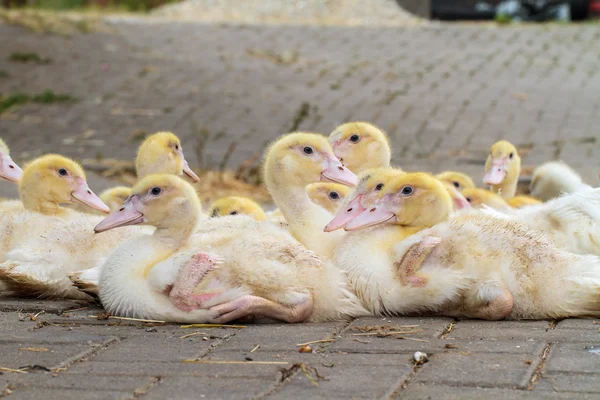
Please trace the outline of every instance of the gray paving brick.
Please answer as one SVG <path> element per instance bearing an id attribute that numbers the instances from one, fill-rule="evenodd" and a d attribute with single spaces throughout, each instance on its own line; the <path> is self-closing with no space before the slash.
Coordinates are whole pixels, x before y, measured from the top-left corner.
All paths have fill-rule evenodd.
<path id="1" fill-rule="evenodd" d="M 420 383 L 411 383 L 408 388 L 400 392 L 399 399 L 433 399 L 442 398 L 452 400 L 476 400 L 484 398 L 487 399 L 568 399 L 594 399 L 597 395 L 593 394 L 571 393 L 558 393 L 545 391 L 541 392 L 522 390 L 496 389 L 469 387 L 462 387 L 438 385 L 427 385 Z"/>
<path id="2" fill-rule="evenodd" d="M 585 373 L 594 374 L 598 372 L 600 367 L 600 356 L 598 352 L 600 348 L 600 338 L 594 342 L 582 343 L 559 343 L 551 350 L 549 359 L 546 366 L 545 370 L 549 375 L 557 372 L 562 372 Z"/>
<path id="3" fill-rule="evenodd" d="M 420 382 L 441 383 L 455 385 L 518 388 L 526 388 L 532 375 L 536 369 L 537 361 L 532 355 L 522 354 L 506 354 L 461 352 L 460 354 L 442 354 L 433 356 L 429 363 L 425 364 L 422 369 L 414 379 Z M 540 353 L 544 346 L 540 345 Z"/>

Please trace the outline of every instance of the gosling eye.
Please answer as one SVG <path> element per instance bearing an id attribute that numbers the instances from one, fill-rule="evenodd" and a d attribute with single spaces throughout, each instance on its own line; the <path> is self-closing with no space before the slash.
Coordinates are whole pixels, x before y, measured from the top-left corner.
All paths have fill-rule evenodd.
<path id="1" fill-rule="evenodd" d="M 357 134 L 352 134 L 354 135 L 350 136 L 350 141 L 353 143 L 355 143 L 359 142 L 360 138 L 361 137 Z"/>
<path id="2" fill-rule="evenodd" d="M 151 194 L 154 196 L 156 196 L 160 195 L 161 191 L 162 191 L 161 188 L 157 187 L 155 187 L 151 189 Z"/>
<path id="3" fill-rule="evenodd" d="M 229 214 L 232 215 L 236 215 L 239 213 L 237 211 L 233 211 Z"/>
<path id="4" fill-rule="evenodd" d="M 175 149 L 178 150 L 179 150 L 179 144 L 175 144 Z"/>
<path id="5" fill-rule="evenodd" d="M 467 202 L 471 203 L 472 201 L 473 200 L 469 197 L 465 197 L 465 198 L 467 201 Z"/>
<path id="6" fill-rule="evenodd" d="M 509 154 L 509 158 L 512 159 L 513 159 L 514 155 L 512 152 Z"/>
<path id="7" fill-rule="evenodd" d="M 460 189 L 460 183 L 456 181 L 454 181 L 453 184 L 455 188 Z"/>
<path id="8" fill-rule="evenodd" d="M 410 186 L 406 186 L 401 189 L 402 196 L 403 195 L 407 196 L 412 194 L 413 192 L 413 188 Z"/>
<path id="9" fill-rule="evenodd" d="M 337 192 L 333 192 L 333 191 L 329 193 L 329 198 L 333 200 L 338 200 L 340 196 L 339 195 Z"/>
<path id="10" fill-rule="evenodd" d="M 314 152 L 313 148 L 308 146 L 306 146 L 305 148 L 304 146 L 303 152 L 308 155 L 312 155 Z"/>
<path id="11" fill-rule="evenodd" d="M 68 172 L 65 168 L 60 168 L 58 171 L 59 175 L 61 176 L 65 176 L 69 173 Z"/>
<path id="12" fill-rule="evenodd" d="M 383 183 L 379 183 L 375 188 L 376 192 L 377 191 L 383 190 L 382 189 L 384 185 Z"/>

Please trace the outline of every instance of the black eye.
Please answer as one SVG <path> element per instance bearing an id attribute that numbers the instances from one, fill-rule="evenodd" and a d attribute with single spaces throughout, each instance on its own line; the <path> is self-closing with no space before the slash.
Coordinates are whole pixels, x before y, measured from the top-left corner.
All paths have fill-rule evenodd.
<path id="1" fill-rule="evenodd" d="M 237 215 L 238 214 L 237 211 L 233 211 L 229 214 L 232 215 Z"/>
<path id="2" fill-rule="evenodd" d="M 512 152 L 509 154 L 509 158 L 512 159 L 513 159 L 514 154 Z"/>
<path id="3" fill-rule="evenodd" d="M 312 148 L 307 146 L 306 148 L 305 146 L 303 150 L 305 154 L 309 155 L 313 154 L 314 150 Z"/>
<path id="4" fill-rule="evenodd" d="M 469 197 L 464 198 L 468 201 L 467 202 L 471 203 L 472 201 L 473 200 Z"/>
<path id="5" fill-rule="evenodd" d="M 333 200 L 335 200 L 339 199 L 340 196 L 339 195 L 337 192 L 330 192 L 329 194 L 329 198 Z"/>
<path id="6" fill-rule="evenodd" d="M 66 169 L 62 168 L 58 170 L 59 175 L 62 176 L 66 176 L 68 172 L 67 171 Z"/>
<path id="7" fill-rule="evenodd" d="M 454 180 L 453 184 L 455 188 L 459 189 L 460 187 L 460 183 L 455 181 Z"/>
<path id="8" fill-rule="evenodd" d="M 413 193 L 413 188 L 410 186 L 406 186 L 401 189 L 401 193 L 404 195 L 409 195 Z"/>
<path id="9" fill-rule="evenodd" d="M 355 134 L 351 136 L 350 139 L 351 142 L 356 143 L 360 140 L 360 136 L 356 134 Z"/>
<path id="10" fill-rule="evenodd" d="M 376 192 L 377 191 L 383 190 L 382 189 L 384 185 L 383 183 L 379 183 L 375 188 Z"/>
<path id="11" fill-rule="evenodd" d="M 161 192 L 161 188 L 157 187 L 155 187 L 151 189 L 151 194 L 155 196 L 158 196 Z"/>
<path id="12" fill-rule="evenodd" d="M 179 150 L 179 145 L 177 144 L 175 144 L 175 149 L 178 150 Z"/>

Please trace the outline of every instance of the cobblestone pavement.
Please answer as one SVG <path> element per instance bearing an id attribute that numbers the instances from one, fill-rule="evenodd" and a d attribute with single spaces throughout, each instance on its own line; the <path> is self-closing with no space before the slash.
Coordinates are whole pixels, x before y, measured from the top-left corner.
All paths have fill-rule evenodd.
<path id="1" fill-rule="evenodd" d="M 213 169 L 226 161 L 229 168 L 262 153 L 266 144 L 282 133 L 295 129 L 328 133 L 341 121 L 368 120 L 388 131 L 394 147 L 393 162 L 407 169 L 425 168 L 434 172 L 453 167 L 473 174 L 478 181 L 483 175 L 483 162 L 490 144 L 503 137 L 520 145 L 526 166 L 560 157 L 577 168 L 591 184 L 598 183 L 600 104 L 600 31 L 596 25 L 503 27 L 444 25 L 405 28 L 256 26 L 232 26 L 122 19 L 112 24 L 111 33 L 80 34 L 69 37 L 39 35 L 14 26 L 0 25 L 0 93 L 39 93 L 46 89 L 78 97 L 78 103 L 42 104 L 30 103 L 0 114 L 0 134 L 24 160 L 42 151 L 54 151 L 81 158 L 133 158 L 140 133 L 171 129 L 183 138 L 191 164 Z M 53 62 L 46 64 L 9 62 L 13 53 L 34 53 Z M 225 155 L 233 142 L 237 144 L 228 161 Z M 101 189 L 110 182 L 100 182 Z"/>
<path id="2" fill-rule="evenodd" d="M 141 22 L 133 19 L 113 23 L 111 32 L 64 37 L 39 35 L 14 26 L 0 25 L 0 93 L 36 94 L 48 89 L 79 98 L 73 104 L 25 104 L 0 114 L 0 134 L 10 144 L 17 159 L 28 159 L 42 151 L 60 152 L 78 158 L 132 158 L 140 133 L 170 128 L 182 136 L 191 164 L 208 168 L 219 165 L 232 142 L 238 143 L 227 164 L 232 168 L 262 151 L 267 142 L 290 129 L 330 132 L 337 123 L 361 119 L 373 122 L 388 131 L 394 145 L 394 162 L 408 169 L 424 168 L 435 171 L 457 167 L 480 178 L 487 146 L 503 137 L 518 143 L 528 166 L 559 157 L 576 167 L 590 183 L 597 183 L 599 153 L 600 30 L 594 25 L 573 26 L 505 27 L 442 25 L 408 28 L 340 28 L 208 25 L 189 23 Z M 98 311 L 73 302 L 46 302 L 0 299 L 0 397 L 16 398 L 227 398 L 492 398 L 598 398 L 600 391 L 600 327 L 591 320 L 516 322 L 459 321 L 443 318 L 358 319 L 349 324 L 251 325 L 244 329 L 182 329 L 178 325 L 154 326 L 117 320 L 99 321 L 89 317 Z M 370 329 L 364 326 L 392 325 L 412 333 L 384 337 L 356 335 Z M 9 62 L 12 53 L 36 53 L 53 61 L 49 64 Z M 313 354 L 298 353 L 296 344 L 329 338 L 327 342 L 313 344 Z M 415 350 L 429 353 L 430 361 L 420 367 L 410 361 Z M 99 190 L 112 183 L 95 176 L 91 185 Z M 315 387 L 306 376 L 316 377 L 314 367 L 323 378 Z M 11 185 L 1 184 L 1 194 L 10 194 Z M 29 374 L 10 371 L 30 365 Z M 34 321 L 28 316 L 46 310 Z M 204 333 L 182 339 L 191 332 Z"/>
<path id="3" fill-rule="evenodd" d="M 597 399 L 600 394 L 600 335 L 595 320 L 581 320 L 512 322 L 456 321 L 446 318 L 365 318 L 343 323 L 284 325 L 280 324 L 255 324 L 242 329 L 183 329 L 178 325 L 149 324 L 92 318 L 101 310 L 90 306 L 82 311 L 81 304 L 65 301 L 42 302 L 2 299 L 0 303 L 0 368 L 0 396 L 17 399 L 43 398 L 47 400 L 71 398 L 99 399 L 118 398 L 178 399 L 305 398 L 317 399 L 386 398 L 424 399 L 429 398 L 462 399 L 496 398 Z M 411 361 L 416 350 L 427 353 L 430 361 L 417 366 Z M 320 340 L 324 342 L 312 344 L 313 353 L 298 353 L 298 344 Z M 376 330 L 401 333 L 381 338 L 375 334 Z M 31 370 L 26 374 L 8 371 L 24 367 Z M 41 309 L 47 312 L 31 320 Z M 323 378 L 318 378 L 312 368 Z"/>

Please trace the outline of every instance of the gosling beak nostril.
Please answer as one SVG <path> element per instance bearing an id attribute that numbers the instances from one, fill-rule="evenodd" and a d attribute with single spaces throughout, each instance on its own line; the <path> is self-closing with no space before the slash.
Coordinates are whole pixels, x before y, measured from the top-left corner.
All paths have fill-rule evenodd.
<path id="1" fill-rule="evenodd" d="M 9 168 L 14 169 L 15 168 L 14 165 L 9 165 Z"/>
<path id="2" fill-rule="evenodd" d="M 369 211 L 372 212 L 376 211 L 376 208 L 373 208 Z"/>
<path id="3" fill-rule="evenodd" d="M 339 166 L 338 169 L 342 171 L 344 170 L 344 167 L 343 166 Z"/>
<path id="4" fill-rule="evenodd" d="M 92 194 L 91 190 L 87 190 L 88 195 L 89 194 Z"/>
<path id="5" fill-rule="evenodd" d="M 353 208 L 349 208 L 349 210 L 348 208 L 346 212 L 352 212 Z"/>
<path id="6" fill-rule="evenodd" d="M 119 209 L 119 213 L 120 212 L 124 211 L 124 208 L 120 208 L 122 209 Z"/>

